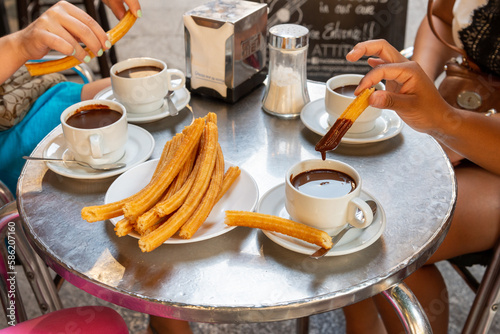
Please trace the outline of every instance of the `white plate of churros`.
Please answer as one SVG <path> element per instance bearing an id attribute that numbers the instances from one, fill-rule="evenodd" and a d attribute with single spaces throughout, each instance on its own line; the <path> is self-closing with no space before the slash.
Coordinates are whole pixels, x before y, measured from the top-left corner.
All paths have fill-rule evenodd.
<path id="1" fill-rule="evenodd" d="M 380 238 L 386 226 L 386 217 L 382 205 L 371 195 L 363 190 L 361 196 L 364 199 L 373 199 L 377 204 L 377 213 L 371 225 L 365 229 L 352 229 L 324 256 L 337 256 L 349 254 L 359 251 L 366 248 L 371 245 Z M 283 183 L 266 192 L 260 201 L 256 211 L 260 213 L 273 215 L 288 219 L 291 219 L 285 207 L 285 184 Z M 301 254 L 312 255 L 318 248 L 318 246 L 299 239 L 275 232 L 262 230 L 265 235 L 274 242 L 285 248 Z"/>
<path id="2" fill-rule="evenodd" d="M 229 189 L 213 208 L 208 217 L 203 224 L 190 239 L 184 239 L 178 236 L 177 234 L 166 240 L 163 244 L 174 244 L 191 243 L 213 238 L 223 234 L 235 228 L 235 226 L 229 226 L 224 223 L 225 213 L 226 210 L 234 210 L 253 211 L 257 204 L 259 196 L 257 184 L 251 175 L 242 168 L 239 176 Z M 105 196 L 105 203 L 111 203 L 135 194 L 146 186 L 154 172 L 159 160 L 155 159 L 146 162 L 130 170 L 123 174 L 114 181 L 109 188 Z M 122 216 L 109 219 L 114 225 L 124 217 Z M 139 234 L 134 231 L 127 235 L 140 239 Z M 234 165 L 225 160 L 225 167 L 226 169 Z"/>

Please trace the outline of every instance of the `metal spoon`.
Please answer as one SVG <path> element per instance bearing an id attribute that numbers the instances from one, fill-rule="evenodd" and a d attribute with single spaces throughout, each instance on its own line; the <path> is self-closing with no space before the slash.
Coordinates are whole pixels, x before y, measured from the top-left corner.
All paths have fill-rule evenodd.
<path id="1" fill-rule="evenodd" d="M 316 259 L 317 259 L 321 258 L 329 252 L 342 238 L 350 229 L 354 228 L 355 227 L 350 224 L 346 224 L 348 225 L 336 235 L 332 237 L 332 244 L 333 242 L 332 248 L 329 249 L 323 248 L 318 249 L 315 253 L 309 256 Z M 377 203 L 372 200 L 367 200 L 366 202 L 370 207 L 372 209 L 374 220 L 377 210 Z M 357 211 L 357 215 L 361 215 L 361 211 Z"/>
<path id="2" fill-rule="evenodd" d="M 168 91 L 168 92 L 165 98 L 166 98 L 168 105 L 169 110 L 169 114 L 170 116 L 174 116 L 178 115 L 178 111 L 179 112 L 172 99 L 172 96 L 176 93 L 173 91 Z"/>
<path id="3" fill-rule="evenodd" d="M 27 160 L 48 161 L 54 162 L 75 163 L 85 167 L 88 167 L 95 170 L 101 171 L 105 171 L 117 169 L 125 167 L 127 165 L 124 163 L 112 163 L 97 165 L 91 165 L 88 163 L 82 161 L 72 160 L 63 159 L 49 158 L 33 157 L 23 156 L 23 158 Z"/>

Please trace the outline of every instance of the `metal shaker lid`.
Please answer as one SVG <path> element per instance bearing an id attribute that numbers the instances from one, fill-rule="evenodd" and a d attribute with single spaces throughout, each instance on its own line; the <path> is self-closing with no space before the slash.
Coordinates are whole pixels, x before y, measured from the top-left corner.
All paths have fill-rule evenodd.
<path id="1" fill-rule="evenodd" d="M 282 49 L 297 49 L 305 47 L 308 45 L 309 30 L 305 27 L 299 25 L 293 24 L 282 24 L 271 27 L 269 31 L 269 42 L 271 46 Z"/>

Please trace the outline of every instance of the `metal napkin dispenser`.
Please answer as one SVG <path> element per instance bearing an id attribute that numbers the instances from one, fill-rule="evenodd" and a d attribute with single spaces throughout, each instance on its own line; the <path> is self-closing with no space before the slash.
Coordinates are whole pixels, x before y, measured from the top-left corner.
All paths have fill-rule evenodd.
<path id="1" fill-rule="evenodd" d="M 186 85 L 191 92 L 223 99 L 228 102 L 235 102 L 264 81 L 266 77 L 267 19 L 267 5 L 255 2 L 230 0 L 216 0 L 200 6 L 184 14 L 186 65 Z"/>

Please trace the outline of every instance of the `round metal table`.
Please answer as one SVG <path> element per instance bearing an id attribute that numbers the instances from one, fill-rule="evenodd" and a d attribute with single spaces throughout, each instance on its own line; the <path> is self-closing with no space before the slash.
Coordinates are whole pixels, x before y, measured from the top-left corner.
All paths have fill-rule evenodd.
<path id="1" fill-rule="evenodd" d="M 416 132 L 405 125 L 400 135 L 385 141 L 360 145 L 342 145 L 326 157 L 348 163 L 358 170 L 363 179 L 363 189 L 373 195 L 382 205 L 386 215 L 386 229 L 375 243 L 359 252 L 315 260 L 284 248 L 267 238 L 262 231 L 239 227 L 219 237 L 195 243 L 162 246 L 150 253 L 141 253 L 135 238 L 116 236 L 109 221 L 88 223 L 79 216 L 82 206 L 102 203 L 107 189 L 116 177 L 99 180 L 77 180 L 57 175 L 40 162 L 27 162 L 18 184 L 18 207 L 28 238 L 38 253 L 58 274 L 77 287 L 102 299 L 130 309 L 150 314 L 198 322 L 260 322 L 299 318 L 339 308 L 382 292 L 392 296 L 402 308 L 415 308 L 416 319 L 420 317 L 418 305 L 402 280 L 421 266 L 437 248 L 447 232 L 456 201 L 456 184 L 453 169 L 437 142 L 427 135 Z M 154 136 L 156 143 L 152 158 L 158 158 L 165 142 L 191 122 L 193 118 L 203 116 L 212 111 L 218 115 L 219 138 L 226 160 L 239 166 L 251 174 L 257 183 L 260 196 L 284 181 L 284 175 L 289 166 L 300 160 L 321 157 L 313 148 L 320 137 L 304 126 L 300 119 L 284 120 L 267 114 L 260 108 L 265 86 L 261 86 L 237 103 L 229 104 L 198 96 L 192 96 L 190 103 L 192 110 L 185 108 L 176 116 L 141 125 Z M 311 101 L 324 97 L 324 84 L 308 83 Z M 32 155 L 41 156 L 45 146 L 55 133 L 50 133 L 36 148 Z"/>

